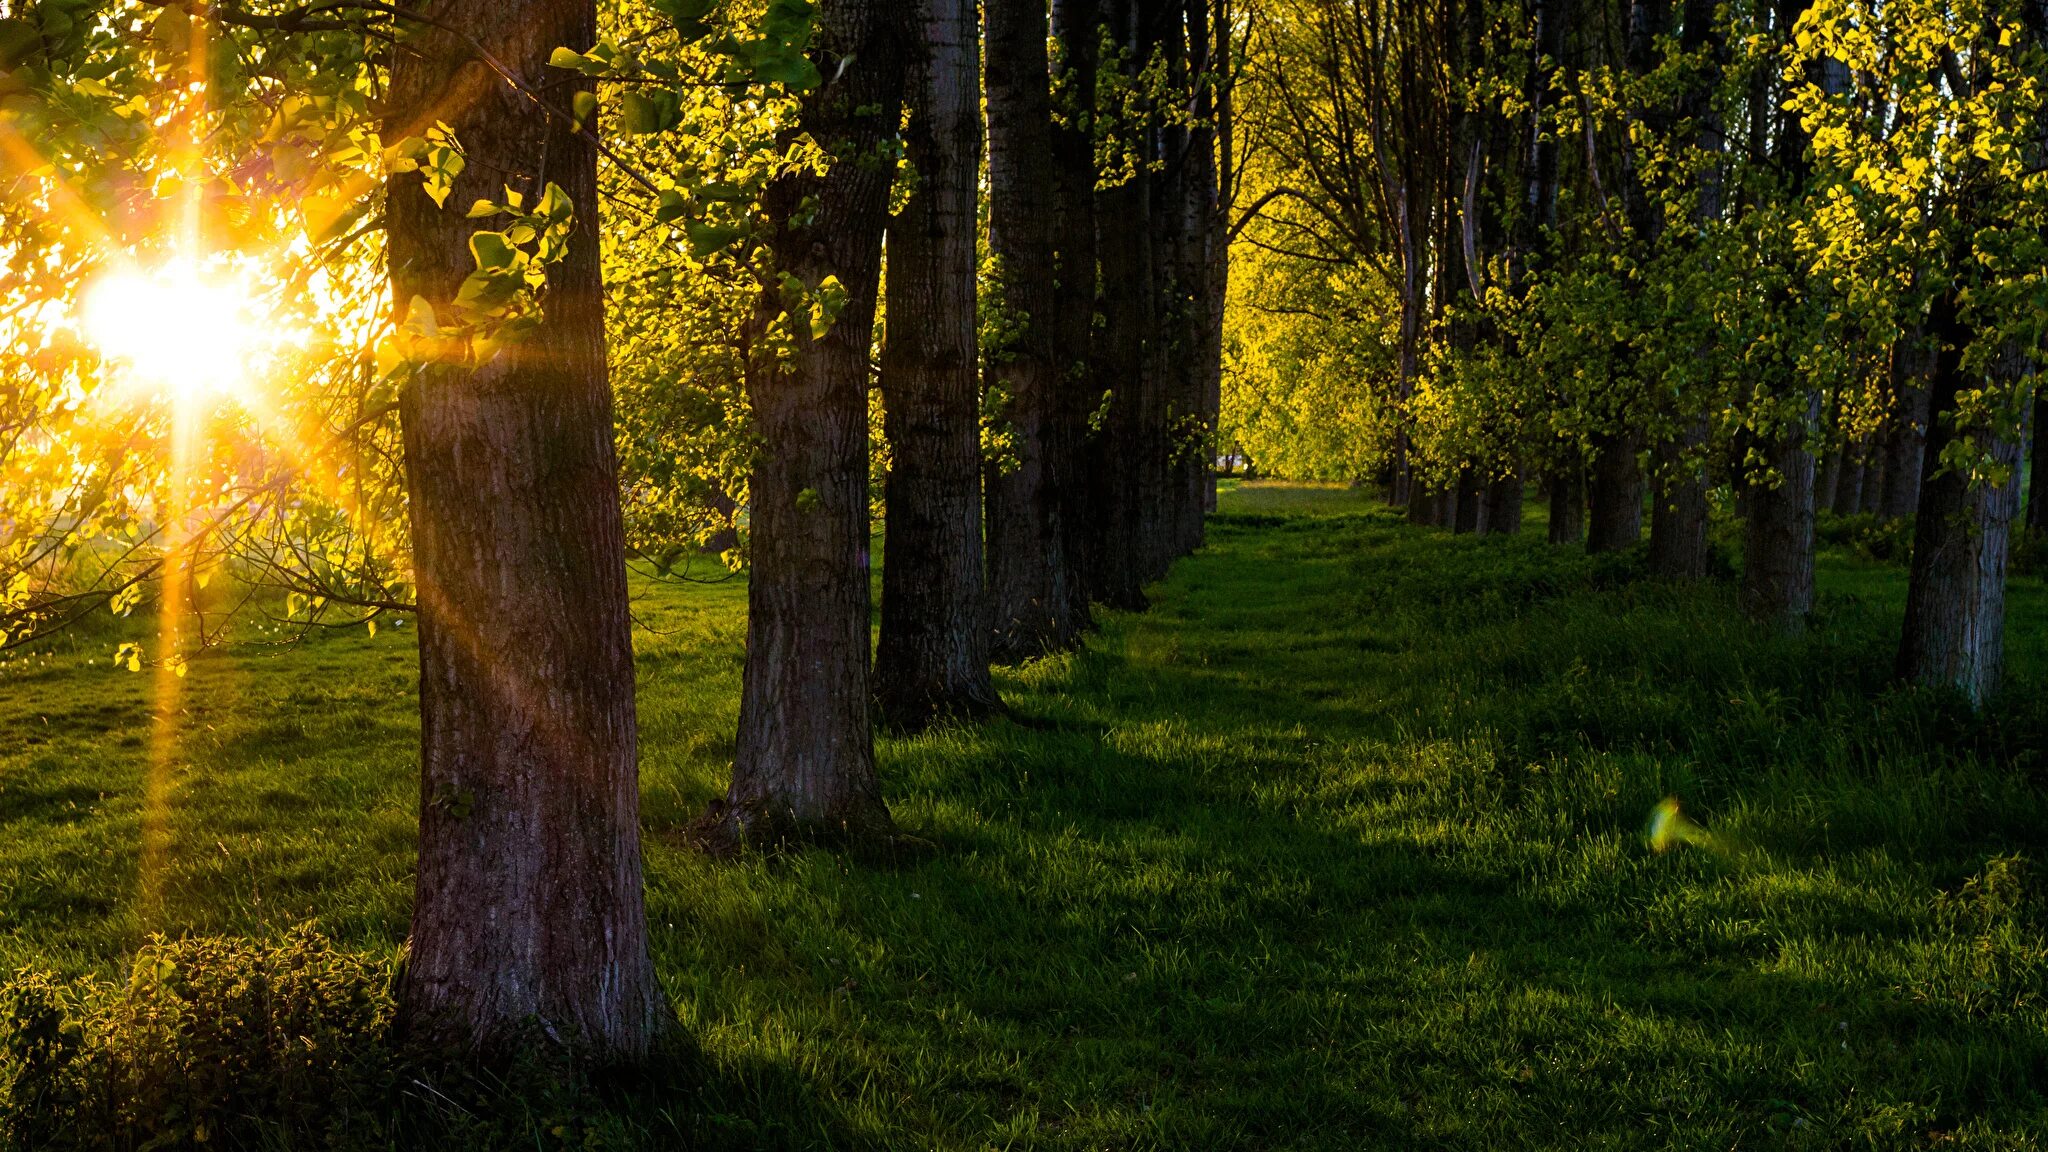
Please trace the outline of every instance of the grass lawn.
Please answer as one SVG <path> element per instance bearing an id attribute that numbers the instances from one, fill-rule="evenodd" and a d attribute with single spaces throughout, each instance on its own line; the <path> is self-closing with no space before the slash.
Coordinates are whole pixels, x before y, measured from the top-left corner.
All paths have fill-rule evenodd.
<path id="1" fill-rule="evenodd" d="M 939 1148 L 2038 1148 L 2048 1144 L 2048 589 L 2016 579 L 2010 616 L 2011 690 L 1981 719 L 1886 683 L 1906 581 L 1900 568 L 1825 555 L 1820 618 L 1805 639 L 1763 639 L 1739 618 L 1729 585 L 1682 591 L 1636 580 L 1630 560 L 1548 548 L 1538 515 L 1518 540 L 1477 539 L 1413 530 L 1354 491 L 1247 484 L 1227 492 L 1204 552 L 1180 564 L 1146 615 L 1108 615 L 1085 652 L 1001 674 L 1005 697 L 1044 727 L 1009 723 L 880 742 L 880 767 L 898 821 L 938 849 L 916 865 L 875 870 L 820 853 L 731 864 L 700 859 L 674 837 L 722 788 L 732 749 L 743 641 L 745 586 L 636 584 L 649 905 L 657 963 L 671 997 L 710 1058 L 710 1081 L 674 1104 L 675 1125 L 708 1146 Z M 276 936 L 308 918 L 346 946 L 389 953 L 406 933 L 416 795 L 412 632 L 388 627 L 275 646 L 254 635 L 191 664 L 173 712 L 153 718 L 154 676 L 111 671 L 107 637 L 82 638 L 0 667 L 0 961 L 112 976 L 149 932 Z M 1719 850 L 1649 851 L 1644 820 L 1668 794 L 1714 831 Z"/>

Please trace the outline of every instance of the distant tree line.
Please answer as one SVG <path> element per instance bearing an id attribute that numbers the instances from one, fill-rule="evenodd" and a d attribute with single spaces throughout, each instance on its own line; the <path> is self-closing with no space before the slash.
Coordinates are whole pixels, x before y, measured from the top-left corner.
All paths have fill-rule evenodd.
<path id="1" fill-rule="evenodd" d="M 1310 0 L 1252 10 L 1248 69 L 1240 86 L 1247 209 L 1232 319 L 1227 438 L 1297 470 L 1374 478 L 1415 522 L 1477 532 L 1517 531 L 1525 484 L 1547 489 L 1551 540 L 1608 552 L 1648 542 L 1648 567 L 1661 578 L 1698 581 L 1707 573 L 1711 499 L 1727 499 L 1742 522 L 1742 604 L 1769 627 L 1799 629 L 1813 608 L 1817 512 L 1915 518 L 1911 590 L 1897 661 L 1900 676 L 1983 699 L 1998 683 L 2006 572 L 2044 340 L 2043 214 L 2048 208 L 2048 9 L 2034 0 Z M 2048 516 L 2048 469 L 2034 468 L 2030 523 Z"/>

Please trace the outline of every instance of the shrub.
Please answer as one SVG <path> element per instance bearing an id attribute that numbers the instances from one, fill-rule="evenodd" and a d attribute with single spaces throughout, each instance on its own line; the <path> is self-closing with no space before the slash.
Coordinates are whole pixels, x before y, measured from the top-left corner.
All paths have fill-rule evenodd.
<path id="1" fill-rule="evenodd" d="M 1910 559 L 1914 535 L 1914 521 L 1912 517 L 1881 519 L 1873 514 L 1838 516 L 1823 512 L 1816 517 L 1816 539 L 1818 547 L 1843 551 L 1869 560 L 1904 563 Z"/>
<path id="2" fill-rule="evenodd" d="M 138 952 L 125 985 L 85 979 L 67 985 L 48 972 L 24 971 L 0 985 L 0 1141 L 8 1148 L 126 1149 L 287 1143 L 331 1147 L 370 1139 L 388 1120 L 399 1064 L 392 1029 L 395 1013 L 390 964 L 338 950 L 308 926 L 271 945 L 219 938 L 152 940 Z"/>

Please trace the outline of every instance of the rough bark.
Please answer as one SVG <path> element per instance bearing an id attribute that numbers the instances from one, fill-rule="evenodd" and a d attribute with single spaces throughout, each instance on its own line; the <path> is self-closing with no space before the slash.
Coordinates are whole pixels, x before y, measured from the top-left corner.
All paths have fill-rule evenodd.
<path id="1" fill-rule="evenodd" d="M 634 674 L 603 318 L 595 150 L 477 62 L 470 43 L 426 27 L 393 59 L 386 139 L 395 142 L 445 121 L 473 158 L 443 211 L 411 179 L 394 180 L 385 214 L 393 302 L 401 316 L 421 297 L 450 320 L 457 288 L 476 266 L 467 244 L 476 227 L 457 208 L 511 185 L 536 204 L 551 182 L 569 195 L 576 218 L 566 257 L 549 268 L 540 329 L 514 351 L 477 366 L 442 363 L 423 368 L 401 392 L 400 406 L 419 609 L 421 813 L 410 952 L 400 993 L 409 1032 L 499 1057 L 539 1036 L 603 1060 L 640 1060 L 673 1024 L 649 960 L 642 888 Z M 490 53 L 527 76 L 540 76 L 555 47 L 589 48 L 597 19 L 592 0 L 446 0 L 435 15 L 479 34 Z"/>
<path id="2" fill-rule="evenodd" d="M 1746 612 L 1755 620 L 1790 631 L 1802 630 L 1812 610 L 1814 590 L 1815 460 L 1806 446 L 1807 432 L 1819 418 L 1819 393 L 1809 393 L 1805 419 L 1782 431 L 1765 449 L 1771 474 L 1750 484 L 1750 504 L 1744 537 L 1745 562 L 1741 599 Z"/>
<path id="3" fill-rule="evenodd" d="M 989 672 L 989 601 L 983 566 L 976 241 L 980 138 L 977 20 L 972 0 L 919 0 L 904 39 L 916 44 L 910 67 L 910 112 L 904 145 L 920 177 L 916 188 L 888 229 L 888 334 L 880 369 L 891 464 L 884 484 L 887 516 L 880 627 L 874 670 L 875 697 L 884 723 L 915 730 L 942 716 L 965 718 L 990 713 L 1000 706 Z M 996 550 L 1003 538 L 991 527 L 989 546 Z"/>
<path id="4" fill-rule="evenodd" d="M 811 56 L 828 83 L 806 96 L 788 136 L 805 131 L 835 158 L 826 175 L 790 174 L 775 180 L 762 199 L 774 269 L 812 288 L 834 275 L 847 293 L 841 315 L 820 338 L 801 322 L 790 327 L 786 359 L 769 352 L 761 341 L 785 307 L 776 286 L 764 288 L 751 325 L 758 352 L 748 360 L 747 385 L 758 446 L 752 480 L 748 641 L 733 778 L 724 802 L 707 815 L 704 831 L 714 842 L 772 843 L 792 839 L 855 843 L 889 837 L 893 829 L 875 770 L 870 715 L 870 626 L 867 386 L 880 252 L 894 167 L 888 156 L 898 128 L 906 65 L 900 11 L 883 0 L 828 0 L 816 9 Z"/>
<path id="5" fill-rule="evenodd" d="M 1585 534 L 1586 495 L 1583 468 L 1575 464 L 1555 469 L 1549 476 L 1548 503 L 1549 507 L 1548 540 L 1551 544 L 1570 545 L 1580 543 Z"/>
<path id="6" fill-rule="evenodd" d="M 1641 540 L 1645 484 L 1640 458 L 1640 433 L 1631 430 L 1621 434 L 1609 434 L 1596 437 L 1590 489 L 1588 527 L 1586 539 L 1588 552 L 1596 553 L 1634 548 Z"/>
<path id="7" fill-rule="evenodd" d="M 1958 321 L 1952 297 L 1938 302 L 1933 328 L 1941 341 L 1930 386 L 1932 418 L 1927 438 L 1906 609 L 1897 664 L 1898 676 L 1915 683 L 1951 689 L 1979 705 L 1997 689 L 2002 671 L 2005 587 L 2011 524 L 2019 509 L 2018 467 L 2023 437 L 1975 432 L 1994 464 L 2010 471 L 2008 481 L 1998 486 L 1971 484 L 1963 473 L 1941 467 L 1942 452 L 1961 433 L 1954 423 L 1959 391 L 1972 385 L 1964 378 L 1962 355 L 1969 336 Z M 1993 371 L 2007 384 L 2027 367 L 2017 347 L 2002 348 Z"/>

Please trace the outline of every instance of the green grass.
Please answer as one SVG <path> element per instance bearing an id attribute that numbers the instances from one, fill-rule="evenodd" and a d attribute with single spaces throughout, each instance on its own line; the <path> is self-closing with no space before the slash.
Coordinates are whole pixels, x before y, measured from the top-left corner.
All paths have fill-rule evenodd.
<path id="1" fill-rule="evenodd" d="M 2048 1122 L 2048 827 L 2042 763 L 2048 589 L 2029 579 L 2012 587 L 2012 689 L 1981 718 L 1886 682 L 1905 582 L 1900 568 L 1825 556 L 1820 617 L 1806 639 L 1763 638 L 1741 621 L 1727 586 L 1685 591 L 1636 580 L 1636 562 L 1547 548 L 1537 518 L 1518 540 L 1476 539 L 1410 529 L 1358 491 L 1251 484 L 1227 490 L 1206 550 L 1180 565 L 1143 616 L 1109 615 L 1086 651 L 1002 675 L 1006 698 L 1049 729 L 1002 722 L 879 744 L 896 817 L 939 850 L 915 866 L 872 870 L 820 852 L 729 865 L 694 856 L 674 836 L 721 789 L 731 753 L 743 640 L 744 586 L 638 586 L 647 873 L 656 962 L 684 1020 L 710 1056 L 710 1081 L 672 1106 L 699 1141 L 736 1147 L 1047 1148 L 2041 1148 Z M 389 952 L 405 933 L 415 792 L 411 633 L 386 629 L 275 648 L 248 642 L 192 664 L 154 787 L 149 676 L 111 672 L 99 639 L 12 662 L 0 676 L 0 774 L 0 962 L 112 974 L 149 931 L 276 936 L 307 918 L 350 947 Z M 1643 821 L 1671 793 L 1732 848 L 1651 853 Z M 170 832 L 145 884 L 141 825 L 153 802 Z"/>

